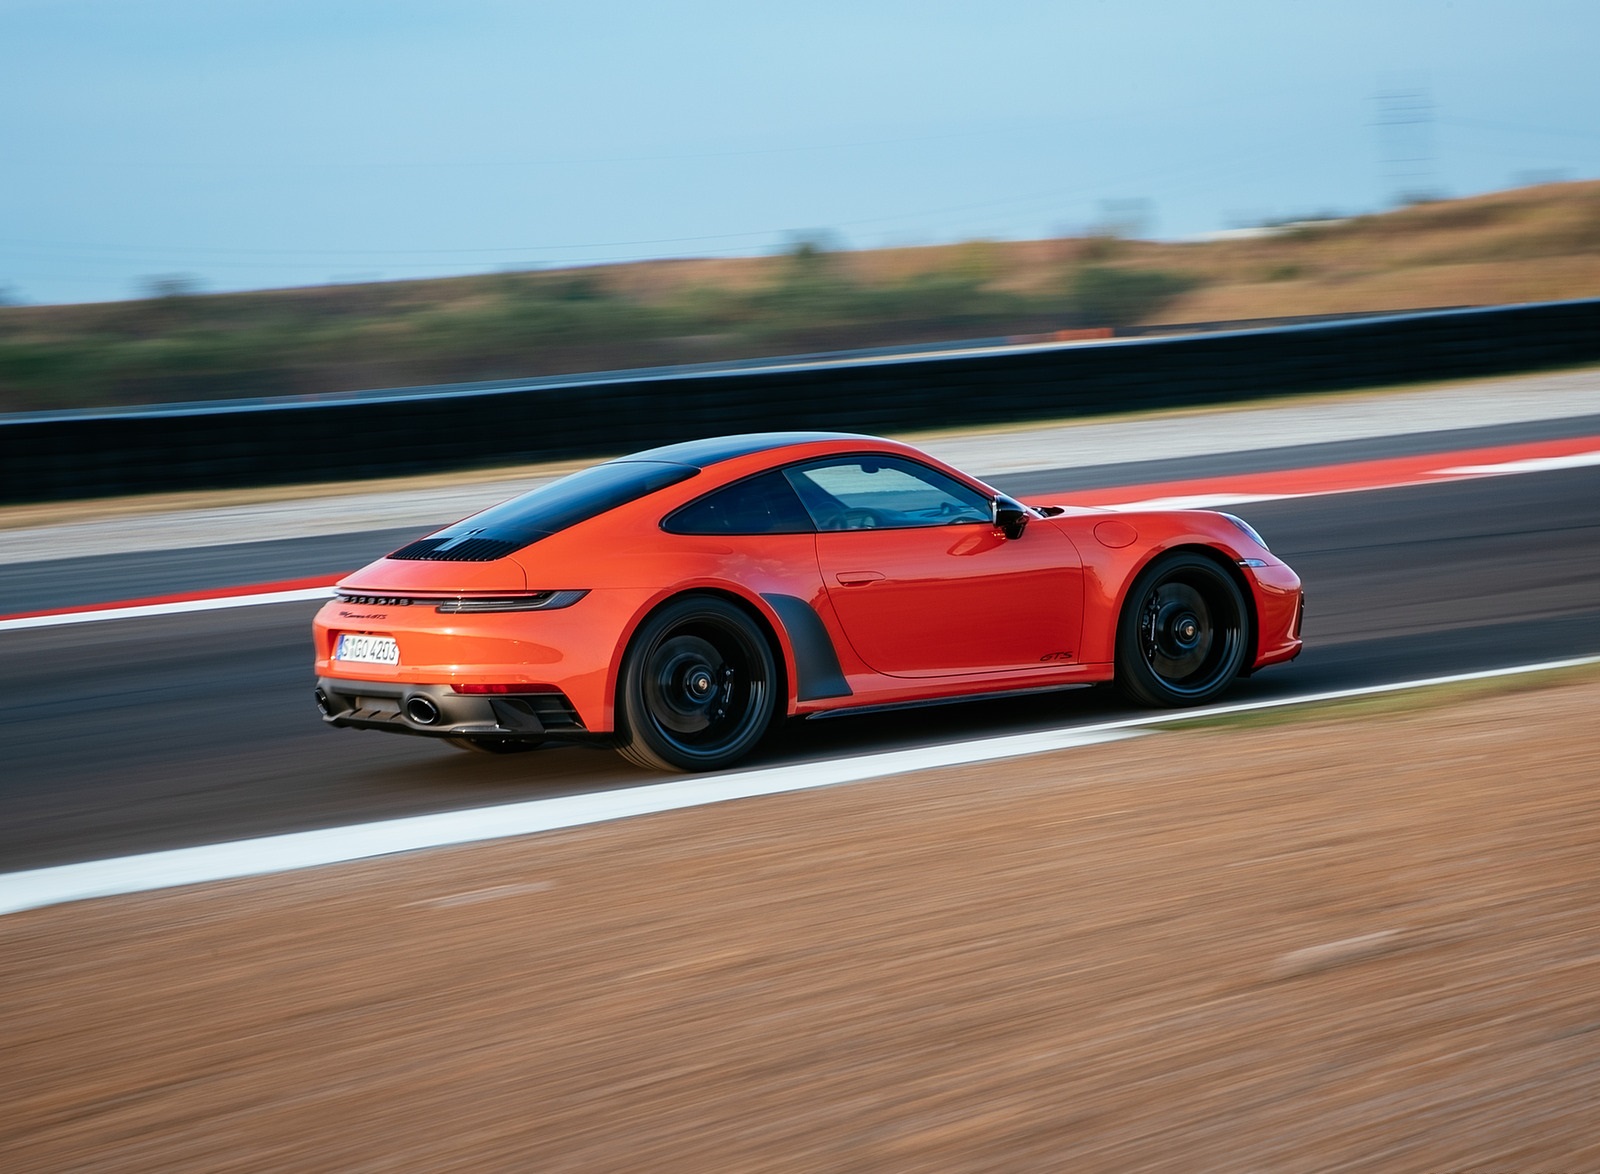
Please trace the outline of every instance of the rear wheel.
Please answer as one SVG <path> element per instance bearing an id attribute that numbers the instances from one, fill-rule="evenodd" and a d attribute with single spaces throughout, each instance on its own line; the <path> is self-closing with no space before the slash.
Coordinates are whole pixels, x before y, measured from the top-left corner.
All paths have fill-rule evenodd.
<path id="1" fill-rule="evenodd" d="M 1181 552 L 1161 557 L 1142 573 L 1129 594 L 1118 627 L 1116 655 L 1118 685 L 1131 699 L 1147 705 L 1178 706 L 1201 704 L 1218 696 L 1241 672 L 1249 644 L 1249 613 L 1241 590 L 1225 568 L 1206 556 Z"/>
<path id="2" fill-rule="evenodd" d="M 709 596 L 686 596 L 668 604 L 646 619 L 629 646 L 622 669 L 618 713 L 619 752 L 631 762 L 650 769 L 711 770 L 728 766 L 749 752 L 767 731 L 777 704 L 775 662 L 764 634 L 744 611 L 726 600 Z"/>

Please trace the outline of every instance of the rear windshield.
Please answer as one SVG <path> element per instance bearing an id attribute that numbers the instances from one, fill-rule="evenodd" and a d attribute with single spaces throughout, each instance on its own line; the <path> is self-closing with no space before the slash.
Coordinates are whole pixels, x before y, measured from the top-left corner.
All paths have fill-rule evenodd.
<path id="1" fill-rule="evenodd" d="M 492 561 L 559 531 L 698 474 L 694 466 L 658 461 L 614 461 L 589 468 L 492 507 L 393 553 L 390 558 L 438 561 Z"/>

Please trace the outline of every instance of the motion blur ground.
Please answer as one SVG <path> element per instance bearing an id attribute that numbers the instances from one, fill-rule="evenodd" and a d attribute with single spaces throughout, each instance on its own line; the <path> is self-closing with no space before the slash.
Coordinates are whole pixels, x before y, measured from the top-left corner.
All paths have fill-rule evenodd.
<path id="1" fill-rule="evenodd" d="M 1534 687 L 1245 729 L 1175 733 L 985 767 L 968 767 L 305 873 L 21 913 L 0 919 L 0 993 L 8 1043 L 0 1149 L 17 1172 L 384 1167 L 623 1170 L 794 1169 L 1589 1169 L 1600 1160 L 1590 1109 L 1600 1095 L 1594 1000 L 1599 886 L 1586 862 L 1593 836 L 1600 685 L 1591 671 Z"/>

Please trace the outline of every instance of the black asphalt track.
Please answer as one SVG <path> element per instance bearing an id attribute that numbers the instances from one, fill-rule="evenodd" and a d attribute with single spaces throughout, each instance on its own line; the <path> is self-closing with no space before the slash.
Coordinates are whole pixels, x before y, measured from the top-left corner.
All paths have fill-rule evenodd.
<path id="1" fill-rule="evenodd" d="M 562 747 L 502 758 L 464 754 L 429 741 L 322 728 L 311 704 L 309 620 L 317 605 L 306 603 L 0 633 L 0 871 L 372 819 L 638 784 L 653 778 L 604 751 Z M 1234 687 L 1229 700 L 1274 697 L 1600 652 L 1600 467 L 1257 504 L 1238 509 L 1302 575 L 1308 590 L 1307 651 L 1296 664 L 1269 669 Z M 815 759 L 1106 719 L 1130 711 L 1103 690 L 1082 691 L 804 723 L 786 729 L 748 765 Z M 233 547 L 132 559 L 130 576 L 118 579 L 115 560 L 68 560 L 0 570 L 7 591 L 40 607 L 64 604 L 92 561 L 101 600 L 178 589 L 197 566 L 230 582 L 248 581 L 252 567 L 271 567 L 259 580 L 348 569 L 394 545 L 358 535 L 274 546 L 269 562 L 256 564 L 261 552 Z M 1077 484 L 1081 470 L 1056 479 L 1030 473 L 1030 498 Z M 1204 475 L 1167 465 L 1163 477 Z M 167 577 L 139 580 L 164 565 Z"/>

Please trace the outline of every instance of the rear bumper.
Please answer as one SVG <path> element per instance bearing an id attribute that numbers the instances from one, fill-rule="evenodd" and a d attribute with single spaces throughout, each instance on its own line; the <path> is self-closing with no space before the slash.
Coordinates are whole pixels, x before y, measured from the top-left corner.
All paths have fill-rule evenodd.
<path id="1" fill-rule="evenodd" d="M 477 683 L 525 685 L 529 694 L 558 689 L 579 715 L 580 729 L 606 732 L 612 727 L 617 653 L 638 614 L 649 605 L 648 592 L 614 589 L 593 590 L 574 606 L 551 611 L 451 614 L 437 613 L 432 599 L 367 606 L 336 599 L 322 607 L 313 624 L 316 655 L 313 671 L 319 678 L 332 678 L 341 693 L 378 698 L 404 697 L 427 687 Z M 354 633 L 393 638 L 399 647 L 399 665 L 341 661 L 333 656 L 341 635 Z M 462 713 L 462 721 L 492 722 L 491 709 L 481 705 L 474 709 L 449 708 L 448 714 Z M 380 718 L 378 728 L 393 729 L 393 723 Z M 433 728 L 409 729 L 405 732 L 433 733 Z"/>
<path id="2" fill-rule="evenodd" d="M 461 695 L 448 685 L 375 681 L 318 676 L 314 697 L 324 722 L 330 726 L 366 729 L 430 737 L 463 737 L 486 736 L 534 739 L 594 740 L 565 694 L 552 690 L 510 695 Z"/>

